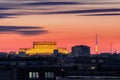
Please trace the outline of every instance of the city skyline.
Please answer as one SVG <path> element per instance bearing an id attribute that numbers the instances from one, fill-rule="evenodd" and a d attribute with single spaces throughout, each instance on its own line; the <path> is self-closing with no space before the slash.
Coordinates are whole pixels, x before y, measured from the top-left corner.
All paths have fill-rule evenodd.
<path id="1" fill-rule="evenodd" d="M 120 52 L 120 22 L 119 24 L 120 16 L 120 1 L 118 0 L 113 0 L 115 1 L 109 0 L 103 0 L 99 1 L 93 0 L 86 0 L 88 1 L 82 0 L 72 0 L 66 1 L 62 0 L 58 1 L 54 0 L 44 0 L 46 1 L 40 0 L 33 0 L 35 1 L 29 0 L 30 1 L 24 0 L 20 1 L 16 0 L 11 0 L 13 1 L 7 0 L 0 0 L 0 52 L 5 51 L 9 52 L 10 51 L 18 51 L 20 48 L 25 47 L 29 48 L 32 47 L 31 43 L 35 41 L 53 41 L 57 42 L 58 47 L 65 47 L 70 51 L 72 46 L 77 45 L 87 45 L 91 47 L 91 53 L 95 53 L 96 41 L 95 36 L 98 35 L 98 39 L 99 45 L 98 43 L 99 49 L 99 53 L 104 52 L 111 52 L 111 43 L 112 45 L 112 49 L 113 53 L 115 51 Z"/>

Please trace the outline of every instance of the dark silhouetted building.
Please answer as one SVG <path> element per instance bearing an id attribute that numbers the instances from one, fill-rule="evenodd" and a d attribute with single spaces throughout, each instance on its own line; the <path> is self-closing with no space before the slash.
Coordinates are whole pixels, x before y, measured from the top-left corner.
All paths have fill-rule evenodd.
<path id="1" fill-rule="evenodd" d="M 80 45 L 72 47 L 72 55 L 76 57 L 81 56 L 89 56 L 90 54 L 90 47 L 89 47 L 85 45 L 81 45 L 79 46 Z"/>

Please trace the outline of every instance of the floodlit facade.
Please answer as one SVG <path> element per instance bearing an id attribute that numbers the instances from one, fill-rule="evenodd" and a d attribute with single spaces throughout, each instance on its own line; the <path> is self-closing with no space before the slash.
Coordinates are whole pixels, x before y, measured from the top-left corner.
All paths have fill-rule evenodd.
<path id="1" fill-rule="evenodd" d="M 54 53 L 54 49 L 55 51 L 56 49 L 60 52 L 58 53 L 63 53 L 64 54 L 68 53 L 67 49 L 65 48 L 57 48 L 56 44 L 57 46 L 57 43 L 55 42 L 49 42 L 51 41 L 47 42 L 49 41 L 46 41 L 42 42 L 33 42 L 33 48 L 21 48 L 20 51 L 24 52 L 29 55 L 39 54 L 42 55 L 50 55 Z"/>
<path id="2" fill-rule="evenodd" d="M 33 48 L 28 49 L 27 48 L 26 53 L 31 55 L 34 54 L 47 54 L 45 55 L 50 54 L 52 54 L 56 48 L 56 42 L 33 42 Z"/>
<path id="3" fill-rule="evenodd" d="M 58 52 L 61 53 L 66 54 L 70 53 L 67 51 L 67 48 L 58 48 Z"/>

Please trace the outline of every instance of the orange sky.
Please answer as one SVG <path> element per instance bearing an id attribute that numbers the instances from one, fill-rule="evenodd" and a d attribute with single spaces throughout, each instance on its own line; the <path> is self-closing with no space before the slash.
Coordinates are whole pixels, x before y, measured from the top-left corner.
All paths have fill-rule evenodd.
<path id="1" fill-rule="evenodd" d="M 61 9 L 57 10 L 53 10 L 54 11 L 48 10 L 44 11 L 44 15 L 42 11 L 40 12 L 43 14 L 37 14 L 19 15 L 12 18 L 4 18 L 0 19 L 0 27 L 11 26 L 25 26 L 40 27 L 44 27 L 41 29 L 46 30 L 48 30 L 48 32 L 42 34 L 26 35 L 14 32 L 10 30 L 9 32 L 7 31 L 1 31 L 0 34 L 0 51 L 18 51 L 20 47 L 21 48 L 32 47 L 32 42 L 35 41 L 56 41 L 59 48 L 60 47 L 67 47 L 70 52 L 71 46 L 78 45 L 87 45 L 91 47 L 91 53 L 95 53 L 95 38 L 96 34 L 98 34 L 98 38 L 99 52 L 110 52 L 110 45 L 112 42 L 113 50 L 114 51 L 120 52 L 120 16 L 118 15 L 118 7 L 120 7 L 120 6 L 113 4 L 113 8 L 110 7 L 110 3 L 109 6 L 101 6 L 95 5 L 97 6 L 89 5 L 83 5 L 82 8 L 80 8 L 79 14 L 74 13 L 74 15 L 72 12 L 62 13 L 58 11 L 62 11 L 64 10 L 60 7 L 62 6 L 56 6 Z M 69 4 L 70 10 L 65 4 L 65 10 L 63 11 L 73 10 L 77 10 L 79 9 L 79 5 L 73 7 L 70 5 Z M 91 13 L 91 11 L 88 11 L 91 14 L 85 12 L 81 10 L 85 10 L 88 9 L 92 10 L 92 14 Z M 26 9 L 18 9 L 14 11 L 17 12 L 21 12 L 25 10 Z M 4 12 L 10 12 L 15 10 L 0 10 Z M 97 16 L 95 11 L 93 11 L 94 9 L 98 9 L 99 8 L 101 9 L 98 10 Z M 104 12 L 104 8 L 106 11 L 108 10 L 113 12 Z M 102 11 L 99 13 L 99 10 L 100 10 L 103 9 L 103 13 Z M 114 9 L 115 13 L 112 10 L 110 9 Z M 103 0 L 104 2 L 108 0 Z M 89 6 L 91 7 L 87 8 L 87 6 Z M 34 12 L 32 9 L 31 12 Z M 54 4 L 52 7 L 54 8 Z M 98 15 L 99 14 L 101 14 L 103 15 Z M 117 0 L 114 1 L 117 2 Z M 36 7 L 34 6 L 33 6 L 34 8 Z M 30 8 L 28 7 L 27 7 L 25 8 Z M 50 13 L 47 12 L 51 11 L 50 12 Z M 56 11 L 56 13 L 52 13 L 55 12 Z M 113 13 L 115 14 L 114 16 Z M 76 1 L 78 0 L 74 0 Z M 79 0 L 81 1 L 83 0 Z M 82 11 L 82 15 L 81 13 Z M 1 17 L 1 13 L 0 15 Z"/>

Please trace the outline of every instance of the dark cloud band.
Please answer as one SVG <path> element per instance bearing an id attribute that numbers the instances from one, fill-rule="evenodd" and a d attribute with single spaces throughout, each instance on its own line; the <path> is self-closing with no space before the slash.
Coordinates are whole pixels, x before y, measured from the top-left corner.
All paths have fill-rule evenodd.
<path id="1" fill-rule="evenodd" d="M 82 10 L 74 10 L 68 11 L 64 11 L 50 12 L 46 12 L 42 14 L 73 14 L 86 13 L 95 13 L 108 12 L 120 12 L 120 9 L 118 8 L 114 8 L 112 9 L 96 9 Z"/>
<path id="2" fill-rule="evenodd" d="M 7 33 L 12 33 L 13 35 L 13 33 L 17 34 L 26 35 L 37 35 L 47 33 L 48 31 L 43 29 L 43 27 L 38 27 L 24 26 L 0 26 L 0 33 L 9 34 Z"/>
<path id="3" fill-rule="evenodd" d="M 82 15 L 86 16 L 95 14 L 96 12 L 97 14 L 93 16 L 104 16 L 106 15 L 107 17 L 107 12 L 112 12 L 113 14 L 110 15 L 114 15 L 118 16 L 120 15 L 114 13 L 118 12 L 120 12 L 120 8 L 109 7 L 111 8 L 110 10 L 107 6 L 107 9 L 100 9 L 102 8 L 94 9 L 96 8 L 89 9 L 91 8 L 85 9 L 81 9 L 81 8 L 76 10 L 75 11 L 76 7 L 74 9 L 74 4 L 75 5 L 79 6 L 84 5 L 93 5 L 106 4 L 110 5 L 108 4 L 119 4 L 120 2 L 120 1 L 108 1 L 104 0 L 100 1 L 92 0 L 86 0 L 88 1 L 80 0 L 79 1 L 77 0 L 62 1 L 50 0 L 33 0 L 35 1 L 31 0 L 12 0 L 14 2 L 10 2 L 11 0 L 2 0 L 3 3 L 0 3 L 0 19 L 9 18 L 13 18 L 18 16 L 29 15 L 41 15 L 45 14 L 43 15 L 59 14 L 80 14 L 82 17 Z M 71 7 L 72 6 L 73 6 L 73 8 L 71 8 L 71 10 L 67 8 L 65 8 L 63 7 L 67 5 Z M 63 6 L 61 7 L 56 7 L 60 5 L 61 5 Z M 104 14 L 100 14 L 101 13 L 106 13 Z M 100 15 L 96 15 L 99 13 Z M 109 13 L 108 15 L 110 16 Z M 87 14 L 89 15 L 86 15 Z"/>
<path id="4" fill-rule="evenodd" d="M 92 14 L 82 15 L 85 16 L 120 16 L 120 13 L 108 13 L 104 14 Z"/>
<path id="5" fill-rule="evenodd" d="M 0 7 L 0 10 L 5 10 L 14 9 L 16 8 L 12 8 L 4 7 Z"/>
<path id="6" fill-rule="evenodd" d="M 75 5 L 80 3 L 77 2 L 37 2 L 33 3 L 27 3 L 23 5 L 30 6 L 40 6 L 53 5 Z"/>

